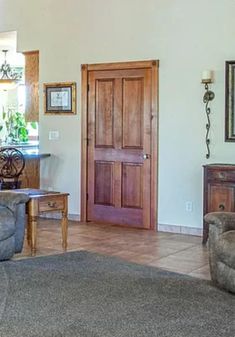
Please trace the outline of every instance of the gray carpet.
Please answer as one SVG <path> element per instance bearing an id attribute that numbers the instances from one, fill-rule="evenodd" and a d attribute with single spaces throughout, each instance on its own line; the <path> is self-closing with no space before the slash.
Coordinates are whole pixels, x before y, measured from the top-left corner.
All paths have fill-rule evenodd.
<path id="1" fill-rule="evenodd" d="M 7 337 L 99 337 L 142 337 L 147 336 L 170 337 L 235 337 L 235 296 L 220 290 L 216 288 L 209 282 L 157 269 L 124 262 L 115 258 L 84 252 L 74 252 L 61 255 L 14 261 L 0 262 L 0 337 Z"/>

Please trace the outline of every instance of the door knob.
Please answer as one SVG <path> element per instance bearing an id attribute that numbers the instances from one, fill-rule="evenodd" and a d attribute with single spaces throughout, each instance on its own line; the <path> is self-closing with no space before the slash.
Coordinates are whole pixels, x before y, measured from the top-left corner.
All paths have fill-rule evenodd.
<path id="1" fill-rule="evenodd" d="M 150 154 L 143 154 L 143 158 L 144 160 L 149 159 L 150 159 L 151 155 L 150 157 Z"/>

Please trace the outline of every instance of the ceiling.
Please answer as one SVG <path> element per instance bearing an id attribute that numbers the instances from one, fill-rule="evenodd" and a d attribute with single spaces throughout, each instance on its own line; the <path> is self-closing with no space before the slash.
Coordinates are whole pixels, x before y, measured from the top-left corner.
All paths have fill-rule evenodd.
<path id="1" fill-rule="evenodd" d="M 15 31 L 9 31 L 11 32 L 6 32 L 0 33 L 0 64 L 2 64 L 4 60 L 4 55 L 2 52 L 3 48 L 4 49 L 8 50 L 7 56 L 7 60 L 10 65 L 17 66 L 23 66 L 24 64 L 24 57 L 21 53 L 16 53 L 17 41 L 17 32 Z"/>

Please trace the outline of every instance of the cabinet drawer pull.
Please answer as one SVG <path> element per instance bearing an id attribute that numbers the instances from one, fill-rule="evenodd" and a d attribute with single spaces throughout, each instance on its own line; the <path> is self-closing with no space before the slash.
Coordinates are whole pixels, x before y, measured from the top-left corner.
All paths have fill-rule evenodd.
<path id="1" fill-rule="evenodd" d="M 55 208 L 56 206 L 56 202 L 48 202 L 48 206 L 51 208 Z"/>
<path id="2" fill-rule="evenodd" d="M 220 203 L 219 208 L 222 212 L 225 208 L 226 207 L 222 204 L 221 205 Z"/>
<path id="3" fill-rule="evenodd" d="M 222 172 L 219 172 L 218 175 L 219 179 L 225 179 L 226 177 L 226 173 Z"/>

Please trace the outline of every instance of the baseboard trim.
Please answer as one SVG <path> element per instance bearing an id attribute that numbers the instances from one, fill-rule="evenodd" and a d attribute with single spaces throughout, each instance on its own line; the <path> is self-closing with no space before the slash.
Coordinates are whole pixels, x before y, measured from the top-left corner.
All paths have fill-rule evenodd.
<path id="1" fill-rule="evenodd" d="M 203 232 L 203 229 L 199 228 L 183 226 L 176 225 L 158 224 L 158 231 L 161 232 L 166 232 L 180 234 L 185 234 L 197 236 L 202 236 Z M 42 218 L 55 219 L 61 219 L 61 212 L 45 212 L 39 216 Z M 68 219 L 72 221 L 80 221 L 80 214 L 70 214 L 72 213 L 68 214 Z"/>
<path id="2" fill-rule="evenodd" d="M 183 226 L 174 225 L 158 224 L 158 231 L 165 232 L 175 233 L 180 234 L 185 234 L 197 236 L 202 236 L 203 230 L 204 229 L 199 228 Z"/>
<path id="3" fill-rule="evenodd" d="M 40 215 L 40 218 L 57 219 L 61 219 L 61 212 L 44 212 L 44 213 Z M 80 214 L 68 214 L 68 219 L 72 221 L 80 221 Z"/>

